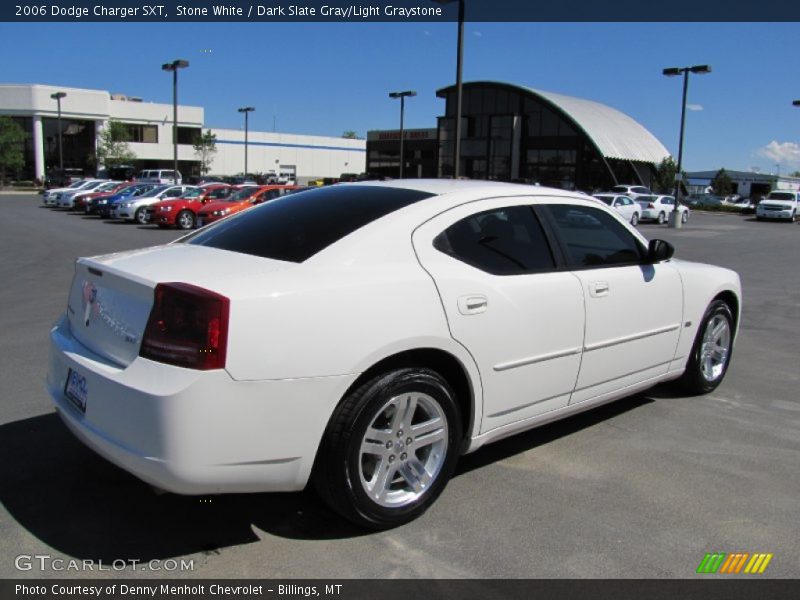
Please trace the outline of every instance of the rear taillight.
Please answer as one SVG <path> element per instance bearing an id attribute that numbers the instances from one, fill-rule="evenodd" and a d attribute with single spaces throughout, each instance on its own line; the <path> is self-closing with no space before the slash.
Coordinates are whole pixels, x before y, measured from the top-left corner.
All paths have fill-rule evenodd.
<path id="1" fill-rule="evenodd" d="M 649 202 L 647 208 L 650 209 L 654 209 L 655 207 L 653 203 L 651 202 L 650 204 Z"/>
<path id="2" fill-rule="evenodd" d="M 208 290 L 185 283 L 159 283 L 155 289 L 153 306 L 144 332 L 139 356 L 157 361 L 183 367 L 201 370 L 225 368 L 227 346 L 229 311 L 229 299 Z"/>

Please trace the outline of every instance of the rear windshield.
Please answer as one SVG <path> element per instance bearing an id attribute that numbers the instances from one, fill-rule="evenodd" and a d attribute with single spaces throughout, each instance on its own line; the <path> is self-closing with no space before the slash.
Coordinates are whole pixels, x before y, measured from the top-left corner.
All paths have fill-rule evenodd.
<path id="1" fill-rule="evenodd" d="M 205 246 L 279 260 L 300 263 L 361 227 L 394 211 L 429 197 L 429 193 L 412 190 L 371 186 L 334 186 L 290 194 L 248 210 L 232 218 L 226 219 L 207 229 L 201 229 L 182 240 L 187 243 Z"/>

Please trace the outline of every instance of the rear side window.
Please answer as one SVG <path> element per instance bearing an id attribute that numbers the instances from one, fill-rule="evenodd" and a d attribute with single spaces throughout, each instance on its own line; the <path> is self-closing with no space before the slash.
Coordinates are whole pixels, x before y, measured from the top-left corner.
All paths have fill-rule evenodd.
<path id="1" fill-rule="evenodd" d="M 300 263 L 342 238 L 373 221 L 399 209 L 431 196 L 433 194 L 412 190 L 371 186 L 333 186 L 283 196 L 272 201 L 263 203 L 232 218 L 226 219 L 207 229 L 202 229 L 182 240 L 187 243 L 211 247 L 273 259 Z"/>
<path id="2" fill-rule="evenodd" d="M 600 209 L 578 205 L 560 205 L 555 204 L 542 206 L 550 214 L 565 245 L 574 268 L 590 268 L 640 263 L 644 257 L 644 249 L 635 237 L 613 216 Z"/>
<path id="3" fill-rule="evenodd" d="M 433 246 L 440 251 L 456 259 L 489 273 L 497 275 L 513 275 L 545 271 L 554 269 L 555 265 L 552 253 L 539 223 L 531 208 L 527 206 L 516 206 L 482 212 L 458 221 L 436 237 Z"/>

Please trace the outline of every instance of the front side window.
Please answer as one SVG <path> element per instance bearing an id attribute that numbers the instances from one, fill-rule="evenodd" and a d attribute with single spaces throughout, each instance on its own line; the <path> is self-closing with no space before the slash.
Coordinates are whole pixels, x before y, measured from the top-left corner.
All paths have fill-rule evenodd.
<path id="1" fill-rule="evenodd" d="M 586 268 L 632 264 L 639 264 L 645 256 L 644 249 L 637 239 L 614 217 L 600 209 L 586 206 L 553 204 L 543 206 L 554 222 L 558 232 L 565 245 L 573 267 L 578 268 Z"/>
<path id="2" fill-rule="evenodd" d="M 477 213 L 457 222 L 438 235 L 434 241 L 434 248 L 456 259 L 489 273 L 497 275 L 513 275 L 551 270 L 555 268 L 553 256 L 540 224 L 529 206 L 516 206 Z"/>

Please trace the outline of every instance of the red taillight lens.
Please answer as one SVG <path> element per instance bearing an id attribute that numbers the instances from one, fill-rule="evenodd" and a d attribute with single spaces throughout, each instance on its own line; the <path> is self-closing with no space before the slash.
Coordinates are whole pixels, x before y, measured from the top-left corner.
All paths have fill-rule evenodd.
<path id="1" fill-rule="evenodd" d="M 648 203 L 648 208 L 650 209 L 654 209 L 655 207 L 653 203 L 651 202 L 652 203 Z"/>
<path id="2" fill-rule="evenodd" d="M 185 283 L 162 283 L 155 286 L 154 303 L 144 332 L 139 356 L 157 361 L 183 367 L 201 370 L 225 368 L 228 331 L 229 299 L 208 290 Z"/>

